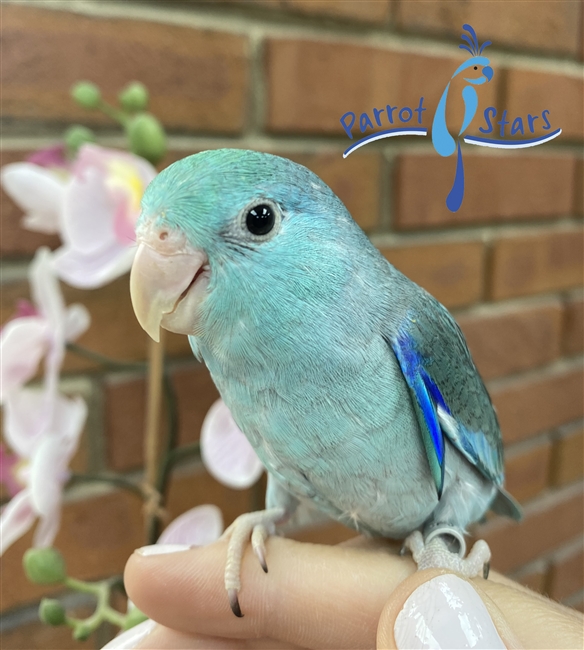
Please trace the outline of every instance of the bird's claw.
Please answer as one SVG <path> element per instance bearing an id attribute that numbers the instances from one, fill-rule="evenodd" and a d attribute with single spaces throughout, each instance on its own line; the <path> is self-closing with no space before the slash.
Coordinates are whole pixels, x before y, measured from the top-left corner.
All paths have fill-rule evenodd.
<path id="1" fill-rule="evenodd" d="M 241 585 L 240 575 L 241 571 L 241 565 L 245 549 L 251 537 L 252 548 L 264 572 L 268 573 L 268 569 L 265 557 L 265 542 L 268 536 L 275 532 L 275 524 L 285 516 L 285 508 L 273 508 L 273 509 L 244 514 L 237 518 L 222 535 L 222 539 L 228 539 L 227 558 L 225 572 L 225 587 L 228 594 L 230 606 L 234 614 L 238 617 L 243 617 L 238 596 Z"/>

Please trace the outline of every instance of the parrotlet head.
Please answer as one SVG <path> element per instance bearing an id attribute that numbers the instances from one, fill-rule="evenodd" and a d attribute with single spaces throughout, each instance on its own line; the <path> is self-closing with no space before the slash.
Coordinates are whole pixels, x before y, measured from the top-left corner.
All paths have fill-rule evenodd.
<path id="1" fill-rule="evenodd" d="M 134 310 L 141 325 L 154 340 L 159 340 L 159 327 L 189 335 L 200 335 L 214 323 L 220 324 L 243 304 L 252 305 L 256 301 L 276 300 L 279 291 L 284 302 L 293 292 L 297 306 L 303 301 L 318 300 L 319 285 L 331 278 L 327 291 L 331 291 L 342 274 L 338 269 L 354 255 L 355 239 L 367 240 L 341 202 L 317 176 L 304 167 L 279 156 L 245 150 L 221 149 L 202 152 L 178 161 L 161 172 L 148 187 L 142 201 L 142 211 L 136 229 L 138 249 L 131 273 L 131 293 Z M 296 307 L 290 299 L 288 312 Z"/>

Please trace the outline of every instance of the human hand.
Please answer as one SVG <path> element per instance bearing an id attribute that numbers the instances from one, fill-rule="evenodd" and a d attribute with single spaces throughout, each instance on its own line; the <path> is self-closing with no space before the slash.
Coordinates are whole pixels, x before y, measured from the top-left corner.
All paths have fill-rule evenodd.
<path id="1" fill-rule="evenodd" d="M 493 572 L 487 581 L 477 578 L 469 582 L 447 573 L 447 583 L 462 604 L 453 617 L 451 607 L 438 608 L 430 601 L 441 593 L 435 578 L 446 573 L 439 570 L 418 571 L 410 557 L 401 557 L 385 542 L 358 538 L 344 545 L 333 547 L 309 544 L 273 537 L 268 542 L 269 575 L 265 575 L 250 550 L 244 557 L 240 598 L 244 619 L 237 619 L 231 612 L 223 585 L 226 543 L 221 541 L 209 546 L 161 554 L 163 547 L 157 547 L 154 556 L 142 549 L 132 555 L 126 567 L 125 580 L 129 595 L 138 607 L 158 623 L 146 622 L 114 640 L 106 648 L 179 648 L 284 650 L 303 648 L 328 649 L 428 647 L 407 638 L 406 614 L 400 614 L 413 592 L 420 612 L 429 611 L 450 614 L 441 633 L 439 616 L 428 619 L 429 629 L 438 635 L 454 631 L 453 625 L 459 620 L 482 626 L 487 644 L 473 647 L 496 647 L 492 639 L 499 637 L 500 648 L 582 648 L 582 615 L 546 599 Z M 443 636 L 443 647 L 454 647 Z M 470 583 L 475 589 L 464 589 Z"/>

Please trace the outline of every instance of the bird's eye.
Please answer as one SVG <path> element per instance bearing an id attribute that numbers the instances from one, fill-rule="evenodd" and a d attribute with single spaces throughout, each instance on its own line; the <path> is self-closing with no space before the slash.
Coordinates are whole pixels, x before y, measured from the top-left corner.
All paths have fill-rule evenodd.
<path id="1" fill-rule="evenodd" d="M 479 68 L 476 66 L 474 66 L 474 70 L 477 70 Z"/>
<path id="2" fill-rule="evenodd" d="M 245 217 L 245 223 L 247 228 L 253 235 L 260 236 L 268 234 L 274 227 L 276 220 L 275 214 L 273 208 L 267 204 L 259 204 L 249 209 Z"/>

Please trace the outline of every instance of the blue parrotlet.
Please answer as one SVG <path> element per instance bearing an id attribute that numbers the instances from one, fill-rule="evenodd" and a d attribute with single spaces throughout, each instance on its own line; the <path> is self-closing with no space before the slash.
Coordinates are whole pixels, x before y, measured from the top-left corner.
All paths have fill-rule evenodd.
<path id="1" fill-rule="evenodd" d="M 224 534 L 229 540 L 224 582 L 234 614 L 241 615 L 239 601 L 241 560 L 249 539 L 266 572 L 265 540 L 277 527 L 310 507 L 365 534 L 404 540 L 419 567 L 444 566 L 469 576 L 488 571 L 490 551 L 484 540 L 477 542 L 466 559 L 465 533 L 468 525 L 482 518 L 488 509 L 519 519 L 521 510 L 505 491 L 501 435 L 493 406 L 456 322 L 439 302 L 392 266 L 375 248 L 331 189 L 311 171 L 282 157 L 247 150 L 223 149 L 202 152 L 174 163 L 159 174 L 146 190 L 136 231 L 139 246 L 131 273 L 131 292 L 136 318 L 153 339 L 159 340 L 159 327 L 188 336 L 195 356 L 204 361 L 226 405 L 269 472 L 266 510 L 239 516 Z"/>

